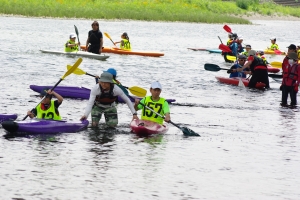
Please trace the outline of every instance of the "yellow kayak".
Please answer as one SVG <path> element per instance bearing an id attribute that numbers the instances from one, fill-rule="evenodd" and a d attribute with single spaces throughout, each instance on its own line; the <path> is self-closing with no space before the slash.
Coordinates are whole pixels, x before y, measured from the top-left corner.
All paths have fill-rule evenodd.
<path id="1" fill-rule="evenodd" d="M 284 55 L 287 54 L 283 51 L 279 50 L 274 51 L 274 50 L 267 49 L 263 51 L 265 52 L 263 53 L 268 54 L 273 54 L 280 55 Z"/>
<path id="2" fill-rule="evenodd" d="M 277 68 L 282 68 L 282 62 L 276 61 L 274 61 L 270 63 L 271 66 Z"/>

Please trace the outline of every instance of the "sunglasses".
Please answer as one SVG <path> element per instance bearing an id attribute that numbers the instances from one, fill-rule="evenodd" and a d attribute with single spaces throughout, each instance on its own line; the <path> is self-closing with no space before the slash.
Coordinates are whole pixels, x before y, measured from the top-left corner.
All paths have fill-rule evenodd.
<path id="1" fill-rule="evenodd" d="M 247 61 L 244 59 L 237 59 L 240 61 Z"/>

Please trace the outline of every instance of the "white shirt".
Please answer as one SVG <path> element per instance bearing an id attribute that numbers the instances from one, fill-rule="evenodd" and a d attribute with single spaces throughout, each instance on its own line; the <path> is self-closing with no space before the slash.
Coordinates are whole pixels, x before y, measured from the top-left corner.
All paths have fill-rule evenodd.
<path id="1" fill-rule="evenodd" d="M 98 84 L 96 84 L 91 90 L 89 99 L 86 109 L 85 107 L 85 111 L 84 115 L 87 117 L 88 117 L 91 111 L 94 104 L 95 99 L 97 95 L 101 95 L 100 85 Z M 123 92 L 121 88 L 120 88 L 116 85 L 114 85 L 113 94 L 115 96 L 119 96 L 125 101 L 132 113 L 133 114 L 137 112 L 135 110 L 132 103 L 125 93 Z M 115 106 L 115 102 L 114 102 L 110 105 L 102 105 L 102 107 L 107 108 L 114 106 Z"/>

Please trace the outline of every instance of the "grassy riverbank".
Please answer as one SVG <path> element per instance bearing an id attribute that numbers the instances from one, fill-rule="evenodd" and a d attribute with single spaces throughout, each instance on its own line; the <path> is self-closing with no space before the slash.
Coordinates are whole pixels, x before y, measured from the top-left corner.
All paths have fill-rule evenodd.
<path id="1" fill-rule="evenodd" d="M 254 13 L 258 13 L 264 15 L 287 15 L 300 16 L 300 8 L 288 8 L 269 3 L 258 4 L 258 0 L 242 0 L 232 1 L 210 0 L 0 0 L 0 13 L 39 17 L 56 17 L 102 19 L 126 19 L 154 21 L 178 21 L 193 22 L 216 23 L 229 23 L 246 24 L 250 22 L 240 16 L 250 15 Z"/>

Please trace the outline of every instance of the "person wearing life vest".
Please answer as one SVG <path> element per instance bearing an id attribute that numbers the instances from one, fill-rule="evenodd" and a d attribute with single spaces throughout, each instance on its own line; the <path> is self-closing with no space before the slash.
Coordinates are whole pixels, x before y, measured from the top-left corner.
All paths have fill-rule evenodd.
<path id="1" fill-rule="evenodd" d="M 231 52 L 224 52 L 223 50 L 222 54 L 224 58 L 225 62 L 232 63 L 233 63 L 233 61 L 228 59 L 227 58 L 228 54 L 230 56 L 236 56 L 237 50 L 238 49 L 237 38 L 238 37 L 236 33 L 233 33 L 229 36 L 231 36 L 231 39 L 227 42 L 227 46 L 230 48 Z"/>
<path id="2" fill-rule="evenodd" d="M 300 59 L 300 44 L 298 44 L 296 48 L 297 52 L 298 60 Z"/>
<path id="3" fill-rule="evenodd" d="M 282 65 L 282 69 L 290 63 L 288 61 L 289 59 L 287 55 L 292 52 L 297 53 L 296 46 L 297 45 L 291 44 L 287 47 L 288 49 L 287 53 L 284 59 L 283 60 Z M 280 90 L 282 90 L 282 84 L 280 87 Z"/>
<path id="4" fill-rule="evenodd" d="M 130 44 L 128 35 L 125 31 L 121 36 L 121 41 L 117 42 L 114 42 L 115 45 L 119 43 L 120 43 L 120 48 L 124 50 L 131 50 L 131 44 Z"/>
<path id="5" fill-rule="evenodd" d="M 72 35 L 71 33 L 69 37 L 70 39 L 66 42 L 65 47 L 65 52 L 77 52 L 78 50 L 78 48 L 80 45 L 79 41 L 78 43 L 75 42 L 76 38 L 76 35 L 72 33 Z"/>
<path id="6" fill-rule="evenodd" d="M 273 37 L 269 39 L 271 40 L 271 46 L 270 47 L 266 47 L 269 49 L 274 51 L 275 50 L 279 50 L 279 47 L 277 43 L 276 45 L 276 39 L 277 38 Z"/>
<path id="7" fill-rule="evenodd" d="M 114 83 L 115 84 L 119 86 L 117 87 L 120 87 L 126 95 L 129 95 L 128 91 L 121 83 L 121 82 L 116 79 L 117 75 L 117 71 L 114 68 L 110 68 L 105 71 L 102 72 L 107 72 L 113 75 L 113 79 L 112 79 Z M 95 78 L 97 84 L 99 81 L 99 76 L 97 76 Z M 128 97 L 132 100 L 135 100 L 130 97 L 130 96 Z"/>
<path id="8" fill-rule="evenodd" d="M 241 53 L 241 54 L 246 56 L 247 57 L 248 57 L 248 53 L 251 49 L 251 45 L 246 45 L 245 50 L 247 50 Z"/>
<path id="9" fill-rule="evenodd" d="M 267 66 L 266 65 L 262 59 L 256 56 L 256 51 L 252 50 L 250 50 L 249 53 L 248 61 L 242 68 L 238 68 L 237 71 L 240 72 L 244 70 L 245 68 L 249 68 L 251 72 L 252 76 L 249 82 L 248 87 L 251 88 L 255 88 L 257 82 L 261 82 L 266 84 L 265 88 L 270 88 L 269 83 Z"/>
<path id="10" fill-rule="evenodd" d="M 227 46 L 229 46 L 231 43 L 233 39 L 232 38 L 232 33 L 229 33 L 228 36 Z"/>
<path id="11" fill-rule="evenodd" d="M 159 124 L 163 124 L 163 121 L 170 122 L 170 110 L 168 102 L 163 98 L 159 96 L 161 95 L 162 88 L 161 84 L 157 81 L 156 81 L 151 84 L 150 90 L 151 96 L 144 97 L 144 98 L 140 100 L 136 99 L 135 102 L 134 106 L 135 110 L 142 110 L 141 117 L 142 120 L 147 120 L 155 122 Z M 152 109 L 156 112 L 165 117 L 165 119 L 155 113 L 147 108 L 144 106 L 146 106 Z M 139 103 L 141 102 L 142 104 Z"/>
<path id="12" fill-rule="evenodd" d="M 239 68 L 242 68 L 244 65 L 247 58 L 245 55 L 239 55 L 238 58 L 238 62 L 233 65 L 227 72 L 228 73 L 230 73 L 230 78 L 237 77 L 246 78 L 246 77 L 247 72 L 245 72 L 250 70 L 247 68 L 245 69 L 241 72 L 237 72 L 238 67 Z"/>
<path id="13" fill-rule="evenodd" d="M 42 90 L 39 97 L 44 98 L 40 104 L 35 108 L 32 110 L 27 112 L 27 114 L 30 118 L 34 118 L 35 117 L 39 119 L 46 119 L 57 120 L 61 120 L 61 117 L 59 113 L 58 108 L 61 104 L 63 100 L 63 97 L 54 91 L 48 90 L 49 91 L 43 90 Z M 55 98 L 56 96 L 57 100 L 51 100 L 53 95 Z"/>
<path id="14" fill-rule="evenodd" d="M 86 43 L 86 48 L 85 46 L 86 51 L 97 54 L 101 54 L 102 50 L 103 42 L 103 37 L 102 33 L 99 28 L 99 23 L 96 21 L 94 21 L 91 26 L 92 26 L 92 31 L 91 29 L 88 33 L 88 37 Z"/>
<path id="15" fill-rule="evenodd" d="M 237 50 L 238 54 L 243 52 L 244 51 L 244 47 L 242 45 L 243 41 L 243 37 L 241 36 L 240 35 L 237 39 L 237 46 L 238 44 Z"/>
<path id="16" fill-rule="evenodd" d="M 229 48 L 232 50 L 231 54 L 232 56 L 236 56 L 237 58 L 238 54 L 239 45 L 238 41 L 238 37 L 236 33 L 233 33 L 232 36 L 232 40 L 229 44 Z"/>
<path id="17" fill-rule="evenodd" d="M 131 111 L 133 116 L 132 119 L 138 119 L 137 114 L 134 108 L 132 103 L 126 94 L 118 87 L 114 84 L 113 80 L 113 75 L 107 72 L 103 72 L 100 77 L 99 83 L 94 86 L 91 90 L 89 100 L 84 113 L 80 120 L 87 119 L 90 113 L 92 117 L 92 126 L 97 127 L 102 116 L 104 114 L 106 125 L 110 127 L 116 127 L 118 123 L 118 117 L 117 110 L 115 102 L 118 96 L 122 98 L 127 105 Z"/>
<path id="18" fill-rule="evenodd" d="M 269 63 L 265 57 L 264 55 L 264 51 L 257 51 L 257 56 L 263 59 L 264 62 L 267 66 Z"/>
<path id="19" fill-rule="evenodd" d="M 297 94 L 300 81 L 300 67 L 298 63 L 298 58 L 297 53 L 293 52 L 289 52 L 287 56 L 288 60 L 288 64 L 284 66 L 283 65 L 282 72 L 283 70 L 282 89 L 282 99 L 281 106 L 287 106 L 287 102 L 288 94 L 290 94 L 291 101 L 290 106 L 292 106 L 292 107 L 297 105 Z"/>

